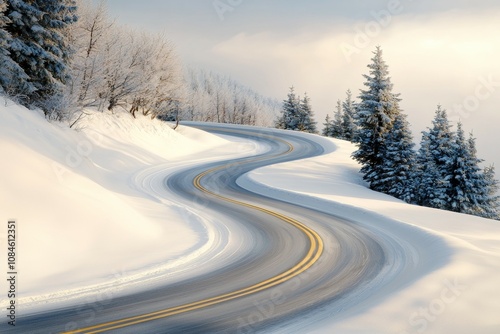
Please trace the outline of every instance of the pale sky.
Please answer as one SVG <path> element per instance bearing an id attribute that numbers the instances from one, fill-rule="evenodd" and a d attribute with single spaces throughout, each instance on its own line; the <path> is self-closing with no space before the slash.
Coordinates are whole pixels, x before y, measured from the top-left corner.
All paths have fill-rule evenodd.
<path id="1" fill-rule="evenodd" d="M 128 26 L 154 32 L 164 32 L 175 44 L 179 54 L 186 65 L 213 70 L 230 76 L 262 94 L 281 100 L 285 98 L 289 87 L 293 85 L 298 93 L 307 92 L 311 98 L 317 121 L 321 125 L 327 112 L 332 113 L 337 99 L 343 99 L 348 88 L 357 96 L 375 46 L 381 44 L 394 86 L 394 91 L 401 94 L 403 110 L 408 114 L 416 141 L 420 141 L 420 132 L 430 125 L 438 103 L 448 110 L 450 117 L 455 120 L 461 119 L 466 131 L 473 131 L 477 139 L 479 156 L 497 167 L 497 177 L 500 177 L 500 103 L 500 0 L 438 0 L 353 0 L 349 1 L 293 0 L 108 0 L 110 15 Z"/>

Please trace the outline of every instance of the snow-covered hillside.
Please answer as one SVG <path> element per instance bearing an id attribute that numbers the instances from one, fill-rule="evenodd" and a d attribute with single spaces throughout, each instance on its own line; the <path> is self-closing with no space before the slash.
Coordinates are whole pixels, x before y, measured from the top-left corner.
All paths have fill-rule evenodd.
<path id="1" fill-rule="evenodd" d="M 46 122 L 42 114 L 2 100 L 0 107 L 0 152 L 3 160 L 0 166 L 0 219 L 6 223 L 9 218 L 18 221 L 18 236 L 21 308 L 41 307 L 40 303 L 64 301 L 70 297 L 80 297 L 104 288 L 123 289 L 115 281 L 127 283 L 160 273 L 172 275 L 179 264 L 185 266 L 205 252 L 214 251 L 214 238 L 209 236 L 213 233 L 204 218 L 174 203 L 167 192 L 157 196 L 150 180 L 156 171 L 168 172 L 183 166 L 217 159 L 223 156 L 232 157 L 251 154 L 256 151 L 252 144 L 231 142 L 195 129 L 181 127 L 175 132 L 166 123 L 139 116 L 135 119 L 128 113 L 102 113 L 92 112 L 78 124 L 76 132 L 65 125 Z M 2 245 L 6 242 L 5 229 L 0 232 Z M 2 263 L 6 263 L 6 252 L 1 252 Z"/>

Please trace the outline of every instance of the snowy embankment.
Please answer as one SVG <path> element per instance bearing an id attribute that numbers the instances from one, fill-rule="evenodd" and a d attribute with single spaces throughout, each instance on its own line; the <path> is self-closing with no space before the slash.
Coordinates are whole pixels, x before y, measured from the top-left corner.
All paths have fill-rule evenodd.
<path id="1" fill-rule="evenodd" d="M 340 318 L 332 312 L 330 319 L 319 322 L 314 333 L 494 333 L 500 333 L 500 222 L 476 217 L 410 205 L 386 195 L 370 191 L 358 173 L 359 167 L 350 157 L 355 147 L 346 141 L 313 137 L 331 152 L 319 157 L 261 168 L 238 180 L 241 185 L 251 190 L 328 212 L 360 223 L 375 233 L 390 232 L 396 239 L 426 247 L 433 256 L 419 259 L 419 254 L 414 254 L 416 262 L 420 262 L 422 277 L 403 277 L 403 284 L 391 283 L 385 289 L 383 297 L 362 301 L 351 311 Z M 422 233 L 414 233 L 416 228 L 429 235 L 428 241 L 421 238 Z M 436 237 L 443 241 L 435 243 Z M 371 289 L 379 289 L 375 284 Z"/>
<path id="2" fill-rule="evenodd" d="M 161 186 L 164 177 L 177 169 L 212 160 L 250 155 L 261 149 L 250 142 L 232 142 L 192 128 L 180 127 L 176 132 L 165 123 L 145 117 L 134 119 L 127 113 L 100 113 L 89 111 L 90 115 L 84 118 L 75 131 L 62 124 L 48 123 L 40 113 L 28 110 L 3 99 L 0 108 L 0 152 L 2 159 L 0 166 L 0 219 L 5 222 L 14 218 L 18 223 L 19 304 L 24 314 L 59 303 L 70 302 L 75 298 L 96 298 L 96 292 L 107 297 L 122 292 L 126 283 L 128 289 L 153 284 L 160 278 L 172 280 L 179 279 L 207 258 L 212 258 L 228 245 L 220 242 L 221 235 L 228 232 L 205 217 L 176 203 L 174 198 Z M 1 263 L 6 263 L 6 252 L 0 252 Z M 0 238 L 4 246 L 6 229 L 2 229 Z M 2 308 L 7 301 L 2 297 Z"/>

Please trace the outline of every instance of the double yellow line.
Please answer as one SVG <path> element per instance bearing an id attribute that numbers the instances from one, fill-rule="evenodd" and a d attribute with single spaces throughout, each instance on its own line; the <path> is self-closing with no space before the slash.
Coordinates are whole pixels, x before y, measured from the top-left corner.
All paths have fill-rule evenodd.
<path id="1" fill-rule="evenodd" d="M 71 331 L 65 332 L 65 334 L 88 333 L 100 333 L 129 326 L 167 317 L 182 313 L 196 310 L 239 298 L 271 288 L 289 280 L 304 272 L 314 264 L 320 257 L 323 251 L 324 246 L 321 237 L 314 230 L 294 219 L 274 211 L 255 205 L 232 199 L 213 192 L 202 186 L 201 182 L 203 178 L 210 174 L 226 168 L 226 164 L 208 170 L 198 175 L 194 178 L 193 183 L 196 188 L 204 193 L 222 200 L 228 202 L 262 212 L 279 219 L 297 228 L 307 236 L 310 246 L 306 256 L 301 261 L 291 268 L 284 272 L 266 280 L 248 287 L 235 291 L 195 302 L 149 313 L 104 323 Z M 292 145 L 279 139 L 273 138 L 288 145 L 289 151 L 275 155 L 274 157 L 289 153 L 294 150 Z M 264 157 L 252 161 L 268 159 L 270 157 Z"/>

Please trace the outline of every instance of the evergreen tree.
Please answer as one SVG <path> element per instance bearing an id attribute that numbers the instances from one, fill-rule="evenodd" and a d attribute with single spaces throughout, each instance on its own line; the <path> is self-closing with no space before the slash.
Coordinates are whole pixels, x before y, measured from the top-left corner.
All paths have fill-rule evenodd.
<path id="1" fill-rule="evenodd" d="M 315 122 L 314 117 L 314 113 L 312 110 L 310 103 L 310 99 L 305 92 L 304 97 L 301 101 L 300 99 L 299 108 L 299 117 L 298 130 L 301 131 L 311 133 L 317 133 L 317 129 L 316 126 L 317 122 Z"/>
<path id="2" fill-rule="evenodd" d="M 12 60 L 9 49 L 12 42 L 12 38 L 5 28 L 11 21 L 5 14 L 7 8 L 7 4 L 4 0 L 0 0 L 0 75 L 0 90 L 9 95 L 14 95 L 16 91 L 22 90 L 25 91 L 30 92 L 30 88 L 27 82 L 28 77 L 17 63 Z"/>
<path id="3" fill-rule="evenodd" d="M 344 139 L 344 134 L 342 124 L 342 102 L 338 99 L 336 109 L 334 113 L 334 118 L 332 121 L 332 137 L 340 139 Z"/>
<path id="4" fill-rule="evenodd" d="M 53 54 L 53 57 L 47 59 L 46 68 L 52 75 L 56 79 L 64 83 L 68 77 L 67 70 L 68 61 L 73 51 L 68 41 L 66 30 L 69 26 L 77 21 L 76 13 L 77 9 L 75 0 L 36 0 L 38 7 L 45 15 L 38 21 L 46 29 L 46 34 L 43 46 L 46 51 Z"/>
<path id="5" fill-rule="evenodd" d="M 451 188 L 450 186 L 451 210 L 457 212 L 480 216 L 487 218 L 498 218 L 498 198 L 496 194 L 497 186 L 493 170 L 489 168 L 483 172 L 479 165 L 484 160 L 477 158 L 475 139 L 471 134 L 467 142 L 465 139 L 461 123 L 459 123 L 457 129 L 454 157 L 452 169 L 452 175 L 450 179 Z"/>
<path id="6" fill-rule="evenodd" d="M 386 152 L 379 177 L 373 182 L 372 187 L 377 190 L 385 193 L 410 203 L 415 203 L 415 185 L 413 177 L 414 166 L 416 165 L 416 155 L 411 131 L 405 115 L 402 113 L 396 116 L 392 130 L 385 135 L 386 148 Z"/>
<path id="7" fill-rule="evenodd" d="M 396 117 L 400 112 L 398 95 L 392 92 L 393 86 L 390 80 L 387 66 L 385 62 L 382 58 L 382 51 L 380 47 L 377 47 L 372 59 L 372 63 L 368 65 L 370 75 L 364 75 L 366 80 L 364 84 L 368 90 L 361 90 L 360 99 L 361 101 L 358 107 L 358 124 L 359 128 L 356 138 L 356 142 L 358 146 L 358 150 L 353 153 L 353 157 L 362 165 L 361 171 L 364 175 L 364 179 L 371 184 L 378 179 L 381 172 L 379 169 L 383 163 L 386 150 L 385 135 L 392 129 L 393 123 Z"/>
<path id="8" fill-rule="evenodd" d="M 298 130 L 300 119 L 300 102 L 299 98 L 295 95 L 294 87 L 291 87 L 286 100 L 283 101 L 282 109 L 282 113 L 276 122 L 275 126 L 280 129 L 294 130 Z"/>
<path id="9" fill-rule="evenodd" d="M 5 88 L 10 84 L 11 80 L 11 67 L 15 64 L 9 56 L 8 45 L 10 41 L 10 35 L 6 32 L 4 28 L 6 24 L 11 21 L 6 17 L 4 13 L 7 6 L 4 0 L 0 0 L 0 65 L 0 89 L 6 90 Z"/>
<path id="10" fill-rule="evenodd" d="M 333 137 L 333 125 L 329 115 L 327 114 L 325 119 L 325 123 L 323 123 L 323 126 L 322 135 L 328 137 Z"/>
<path id="11" fill-rule="evenodd" d="M 417 154 L 417 162 L 415 166 L 413 177 L 415 181 L 415 203 L 424 206 L 431 207 L 431 201 L 433 198 L 432 188 L 435 187 L 434 181 L 439 179 L 437 168 L 432 159 L 430 149 L 430 140 L 427 132 L 423 132 L 419 150 Z"/>
<path id="12" fill-rule="evenodd" d="M 487 167 L 483 172 L 480 167 L 482 160 L 477 157 L 475 138 L 471 135 L 466 141 L 461 123 L 458 123 L 456 134 L 452 132 L 445 110 L 438 106 L 432 128 L 423 133 L 421 145 L 417 159 L 417 169 L 414 176 L 416 183 L 416 202 L 421 205 L 494 219 L 498 219 L 500 199 L 497 194 L 498 188 L 498 182 L 494 176 L 494 167 Z"/>
<path id="13" fill-rule="evenodd" d="M 356 112 L 354 103 L 352 99 L 352 94 L 349 89 L 346 94 L 346 100 L 342 104 L 342 119 L 343 139 L 353 142 L 355 138 L 357 129 L 355 122 L 355 114 Z"/>
<path id="14" fill-rule="evenodd" d="M 484 210 L 481 215 L 482 217 L 492 219 L 500 220 L 500 196 L 498 196 L 499 184 L 498 180 L 495 177 L 495 169 L 494 165 L 490 165 L 484 169 L 484 177 L 486 184 L 485 192 L 487 196 L 487 200 L 484 204 Z"/>
<path id="15" fill-rule="evenodd" d="M 316 127 L 316 123 L 314 120 L 314 114 L 311 107 L 309 98 L 306 93 L 304 97 L 305 98 L 301 99 L 295 95 L 294 88 L 291 86 L 287 99 L 283 101 L 282 110 L 282 114 L 275 123 L 275 127 L 282 129 L 302 131 L 313 133 L 317 133 Z"/>
<path id="16" fill-rule="evenodd" d="M 474 157 L 475 153 L 471 152 L 470 147 L 465 139 L 464 132 L 462 128 L 462 124 L 458 122 L 454 145 L 452 146 L 453 150 L 452 162 L 449 170 L 449 174 L 444 177 L 449 181 L 449 187 L 447 196 L 450 198 L 450 210 L 455 212 L 471 214 L 476 214 L 479 210 L 479 206 L 484 188 L 484 180 L 480 174 L 480 169 L 478 165 L 479 160 Z"/>
<path id="17" fill-rule="evenodd" d="M 12 37 L 10 45 L 11 58 L 22 68 L 29 78 L 24 86 L 29 88 L 17 91 L 16 94 L 25 95 L 24 104 L 28 106 L 38 105 L 61 92 L 61 86 L 67 78 L 66 64 L 69 56 L 69 47 L 66 42 L 64 29 L 76 20 L 76 16 L 73 14 L 76 10 L 73 0 L 7 0 L 8 6 L 6 13 L 11 22 L 6 28 Z"/>
<path id="18" fill-rule="evenodd" d="M 485 160 L 477 158 L 477 151 L 474 137 L 471 133 L 467 142 L 468 174 L 468 179 L 470 183 L 470 189 L 467 193 L 467 196 L 473 204 L 473 206 L 462 212 L 475 215 L 486 218 L 495 219 L 499 218 L 498 212 L 500 199 L 497 194 L 498 188 L 498 182 L 495 178 L 493 166 L 487 167 L 482 171 L 479 165 Z"/>
<path id="19" fill-rule="evenodd" d="M 427 132 L 423 132 L 422 140 L 418 158 L 419 166 L 419 194 L 420 200 L 419 204 L 435 208 L 450 210 L 451 206 L 450 190 L 450 175 L 452 175 L 452 166 L 454 154 L 455 137 L 448 120 L 446 111 L 438 106 L 433 122 L 433 127 Z"/>

